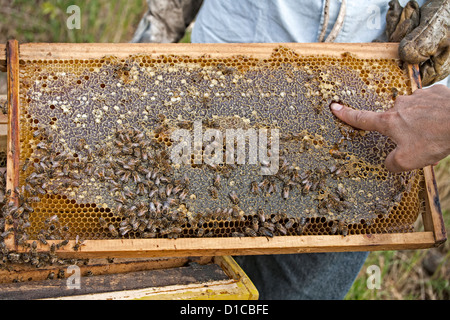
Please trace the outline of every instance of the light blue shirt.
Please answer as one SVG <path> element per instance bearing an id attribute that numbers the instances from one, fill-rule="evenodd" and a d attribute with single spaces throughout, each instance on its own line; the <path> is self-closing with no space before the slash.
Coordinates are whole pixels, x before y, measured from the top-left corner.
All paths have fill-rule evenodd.
<path id="1" fill-rule="evenodd" d="M 324 18 L 324 12 L 325 0 L 205 0 L 197 17 L 191 38 L 192 42 L 201 43 L 256 43 L 279 42 L 317 42 L 321 31 Z M 348 0 L 343 26 L 335 42 L 370 42 L 378 38 L 383 39 L 386 23 L 385 18 L 389 5 L 387 0 Z M 337 18 L 341 5 L 341 0 L 330 0 L 329 19 L 326 35 L 330 32 Z M 418 0 L 420 6 L 425 0 Z"/>
<path id="2" fill-rule="evenodd" d="M 191 37 L 192 43 L 256 43 L 287 42 L 310 43 L 318 41 L 324 19 L 324 12 L 325 0 L 205 0 L 197 16 Z M 371 42 L 376 39 L 385 41 L 386 14 L 389 8 L 389 0 L 348 0 L 344 22 L 341 30 L 334 42 L 356 42 L 360 43 Z M 329 19 L 326 35 L 327 36 L 333 27 L 340 10 L 341 0 L 330 0 Z M 400 4 L 404 7 L 408 0 L 401 0 Z M 417 0 L 420 7 L 426 0 Z M 438 83 L 447 84 L 448 78 Z"/>

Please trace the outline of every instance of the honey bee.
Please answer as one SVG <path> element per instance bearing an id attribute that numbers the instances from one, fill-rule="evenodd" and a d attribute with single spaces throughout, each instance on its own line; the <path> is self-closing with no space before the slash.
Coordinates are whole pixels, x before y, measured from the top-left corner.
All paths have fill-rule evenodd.
<path id="1" fill-rule="evenodd" d="M 158 191 L 159 198 L 162 200 L 166 200 L 167 198 L 166 188 L 165 186 L 161 186 Z"/>
<path id="2" fill-rule="evenodd" d="M 128 171 L 124 172 L 124 173 L 120 179 L 120 181 L 126 184 L 126 182 L 127 184 L 129 180 L 131 175 L 131 171 Z"/>
<path id="3" fill-rule="evenodd" d="M 336 234 L 337 230 L 338 232 L 339 222 L 335 220 L 332 222 L 331 229 L 331 234 Z"/>
<path id="4" fill-rule="evenodd" d="M 157 193 L 159 190 L 158 188 L 154 187 L 153 187 L 148 194 L 148 195 L 150 199 L 154 197 Z"/>
<path id="5" fill-rule="evenodd" d="M 157 209 L 155 203 L 156 202 L 150 201 L 149 204 L 149 212 L 152 213 L 156 213 Z"/>
<path id="6" fill-rule="evenodd" d="M 74 243 L 73 249 L 74 251 L 78 251 L 81 247 L 85 245 L 85 241 L 80 239 L 79 235 L 77 235 L 75 241 L 75 245 Z"/>
<path id="7" fill-rule="evenodd" d="M 196 236 L 199 237 L 203 237 L 205 234 L 205 229 L 201 228 L 199 228 L 198 227 Z"/>
<path id="8" fill-rule="evenodd" d="M 52 245 L 50 247 L 50 254 L 55 254 L 56 248 L 56 243 L 52 243 Z M 36 246 L 37 248 L 37 244 L 36 242 Z"/>
<path id="9" fill-rule="evenodd" d="M 233 192 L 230 192 L 229 196 L 231 200 L 234 203 L 232 204 L 237 204 L 235 205 L 239 204 L 239 199 L 237 193 L 235 191 L 231 191 Z"/>
<path id="10" fill-rule="evenodd" d="M 268 229 L 264 227 L 260 227 L 259 229 L 259 233 L 264 236 L 272 238 L 274 236 L 273 232 Z"/>
<path id="11" fill-rule="evenodd" d="M 217 187 L 215 188 L 220 189 L 221 185 L 221 176 L 218 174 L 217 174 L 214 179 L 213 183 L 214 187 Z"/>
<path id="12" fill-rule="evenodd" d="M 184 189 L 185 185 L 182 183 L 178 181 L 174 181 L 175 185 L 172 191 L 173 194 L 175 195 Z"/>
<path id="13" fill-rule="evenodd" d="M 138 172 L 136 171 L 132 171 L 131 174 L 133 178 L 134 183 L 140 183 L 142 181 Z"/>
<path id="14" fill-rule="evenodd" d="M 190 191 L 186 188 L 180 193 L 179 198 L 182 202 L 183 201 L 185 200 L 189 192 Z"/>
<path id="15" fill-rule="evenodd" d="M 67 240 L 64 240 L 56 244 L 56 248 L 58 249 L 62 247 L 67 245 L 69 242 L 69 240 L 65 239 Z"/>
<path id="16" fill-rule="evenodd" d="M 291 218 L 286 222 L 285 227 L 287 229 L 288 229 L 292 228 L 295 222 L 295 219 L 293 218 Z"/>
<path id="17" fill-rule="evenodd" d="M 57 278 L 60 279 L 64 279 L 65 277 L 65 271 L 62 269 L 60 269 L 57 274 Z"/>
<path id="18" fill-rule="evenodd" d="M 48 223 L 59 223 L 59 217 L 55 214 L 56 215 L 52 215 L 49 219 L 44 222 Z"/>
<path id="19" fill-rule="evenodd" d="M 133 230 L 133 231 L 137 231 L 140 225 L 140 222 L 137 220 L 133 220 L 132 224 L 131 225 L 131 226 Z"/>
<path id="20" fill-rule="evenodd" d="M 41 232 L 39 235 L 38 233 L 38 239 L 42 244 L 47 245 L 48 243 L 45 237 Z"/>
<path id="21" fill-rule="evenodd" d="M 330 155 L 334 158 L 337 159 L 344 159 L 346 157 L 346 153 L 338 150 L 338 149 L 333 148 L 329 150 Z"/>
<path id="22" fill-rule="evenodd" d="M 145 137 L 145 134 L 142 132 L 138 131 L 132 138 L 131 140 L 136 143 L 142 142 Z"/>
<path id="23" fill-rule="evenodd" d="M 209 188 L 210 193 L 212 197 L 212 198 L 217 199 L 218 197 L 218 192 L 217 188 L 212 186 L 212 187 Z"/>
<path id="24" fill-rule="evenodd" d="M 143 196 L 144 195 L 148 193 L 147 189 L 143 183 L 139 183 L 138 185 L 137 183 L 137 192 L 136 190 L 137 195 Z"/>
<path id="25" fill-rule="evenodd" d="M 49 149 L 49 148 L 48 144 L 42 141 L 36 145 L 37 149 L 43 150 L 47 152 L 51 151 Z"/>
<path id="26" fill-rule="evenodd" d="M 218 70 L 222 72 L 223 75 L 229 75 L 233 73 L 234 71 L 235 73 L 235 69 L 231 67 L 228 67 L 221 63 L 218 63 L 220 64 L 216 64 L 218 65 L 216 66 Z"/>
<path id="27" fill-rule="evenodd" d="M 119 231 L 122 236 L 126 235 L 128 232 L 132 230 L 132 227 L 129 225 L 125 225 L 127 226 L 123 226 L 119 228 Z"/>
<path id="28" fill-rule="evenodd" d="M 256 237 L 258 236 L 256 231 L 254 229 L 247 227 L 246 227 L 244 231 L 245 235 L 251 236 L 252 237 Z"/>
<path id="29" fill-rule="evenodd" d="M 339 221 L 338 225 L 338 229 L 341 235 L 345 236 L 343 237 L 347 236 L 348 232 L 348 227 L 346 223 L 342 221 Z"/>
<path id="30" fill-rule="evenodd" d="M 102 217 L 99 217 L 99 223 L 102 228 L 108 228 L 108 224 L 106 220 Z"/>
<path id="31" fill-rule="evenodd" d="M 166 235 L 172 233 L 178 234 L 182 233 L 183 229 L 180 227 L 170 227 L 165 229 L 164 229 L 160 231 L 161 236 L 162 235 Z"/>
<path id="32" fill-rule="evenodd" d="M 272 181 L 269 184 L 269 186 L 267 191 L 270 195 L 271 194 L 275 192 L 278 192 L 278 186 L 274 183 L 276 182 Z"/>
<path id="33" fill-rule="evenodd" d="M 113 237 L 117 237 L 119 234 L 114 226 L 115 225 L 110 224 L 108 227 L 108 229 L 112 235 Z"/>
<path id="34" fill-rule="evenodd" d="M 394 203 L 398 204 L 400 203 L 403 196 L 403 192 L 399 192 L 393 199 Z"/>
<path id="35" fill-rule="evenodd" d="M 169 196 L 172 194 L 173 188 L 174 188 L 172 184 L 168 183 L 170 184 L 167 184 L 166 189 L 166 195 Z"/>
<path id="36" fill-rule="evenodd" d="M 276 230 L 282 234 L 283 235 L 287 235 L 287 230 L 282 224 L 278 222 L 278 223 L 275 224 L 275 226 Z"/>
<path id="37" fill-rule="evenodd" d="M 260 222 L 263 223 L 266 221 L 266 216 L 263 210 L 262 209 L 258 209 L 257 212 L 257 216 Z"/>
<path id="38" fill-rule="evenodd" d="M 262 189 L 266 189 L 269 186 L 270 182 L 266 177 L 264 180 L 263 178 L 263 181 L 258 184 L 258 187 Z"/>
<path id="39" fill-rule="evenodd" d="M 290 187 L 288 186 L 284 186 L 283 189 L 283 197 L 285 200 L 288 199 L 290 190 Z"/>
<path id="40" fill-rule="evenodd" d="M 235 231 L 236 232 L 232 232 L 231 236 L 234 237 L 238 237 L 240 238 L 245 236 L 245 235 L 244 233 Z"/>
<path id="41" fill-rule="evenodd" d="M 251 224 L 252 229 L 256 231 L 257 232 L 259 228 L 259 221 L 257 217 L 253 217 L 252 220 L 252 226 Z"/>
<path id="42" fill-rule="evenodd" d="M 398 95 L 399 92 L 397 88 L 393 87 L 391 89 L 393 99 L 395 100 Z"/>
<path id="43" fill-rule="evenodd" d="M 276 231 L 275 230 L 275 224 L 271 222 L 267 221 L 264 221 L 266 222 L 262 223 L 262 227 L 263 227 L 271 231 L 272 232 Z"/>
<path id="44" fill-rule="evenodd" d="M 298 235 L 302 235 L 307 227 L 309 223 L 307 219 L 308 218 L 302 217 L 299 219 L 299 223 L 296 230 Z"/>
<path id="45" fill-rule="evenodd" d="M 30 163 L 30 159 L 28 158 L 26 158 L 22 167 L 22 171 L 26 171 L 28 168 Z"/>
<path id="46" fill-rule="evenodd" d="M 342 183 L 339 183 L 337 189 L 337 191 L 339 198 L 343 200 L 347 195 L 347 191 L 344 187 Z"/>
<path id="47" fill-rule="evenodd" d="M 308 180 L 304 180 L 302 181 L 303 185 L 302 190 L 302 194 L 307 195 L 310 191 L 313 184 L 313 182 Z"/>
<path id="48" fill-rule="evenodd" d="M 156 238 L 157 236 L 156 232 L 144 232 L 140 235 L 144 238 Z"/>
<path id="49" fill-rule="evenodd" d="M 251 184 L 251 193 L 256 194 L 254 195 L 259 195 L 260 193 L 260 189 L 258 183 L 255 181 L 254 180 Z"/>

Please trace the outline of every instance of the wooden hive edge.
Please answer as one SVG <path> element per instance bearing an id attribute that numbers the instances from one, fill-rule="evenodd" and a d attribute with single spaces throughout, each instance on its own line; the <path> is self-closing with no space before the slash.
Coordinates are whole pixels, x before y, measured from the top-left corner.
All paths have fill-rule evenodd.
<path id="1" fill-rule="evenodd" d="M 29 43 L 20 44 L 20 60 L 61 59 L 97 59 L 106 56 L 115 56 L 119 58 L 125 58 L 131 55 L 147 54 L 158 55 L 180 55 L 201 56 L 206 54 L 212 57 L 221 56 L 249 55 L 255 58 L 266 58 L 270 56 L 275 48 L 281 46 L 289 48 L 302 55 L 329 55 L 338 57 L 347 52 L 359 58 L 378 59 L 398 59 L 398 43 L 275 43 L 239 43 L 197 44 L 191 43 L 187 44 L 177 43 L 165 44 L 143 43 Z M 0 65 L 6 65 L 5 57 L 0 56 Z M 7 46 L 1 45 L 0 50 Z"/>
<path id="2" fill-rule="evenodd" d="M 77 251 L 73 251 L 74 240 L 69 241 L 68 245 L 56 251 L 59 257 L 63 258 L 78 257 L 89 258 L 124 257 L 166 257 L 244 255 L 281 254 L 296 253 L 319 252 L 367 251 L 421 249 L 433 247 L 435 243 L 434 233 L 430 231 L 423 232 L 380 234 L 371 234 L 349 235 L 345 237 L 340 235 L 276 236 L 272 238 L 258 237 L 246 237 L 240 238 L 236 237 L 216 238 L 136 239 L 85 240 L 83 245 Z M 48 241 L 48 245 L 38 244 L 37 250 L 47 252 L 48 246 L 59 241 Z M 18 252 L 27 251 L 19 247 Z"/>
<path id="3" fill-rule="evenodd" d="M 428 166 L 424 168 L 423 167 L 425 183 L 425 190 L 424 194 L 425 200 L 426 210 L 422 216 L 425 231 L 432 231 L 435 239 L 435 243 L 434 246 L 440 246 L 447 240 L 447 236 L 438 194 L 438 190 L 434 171 L 432 166 Z M 419 69 L 418 65 L 408 65 L 408 72 L 411 83 L 412 92 L 422 88 Z"/>

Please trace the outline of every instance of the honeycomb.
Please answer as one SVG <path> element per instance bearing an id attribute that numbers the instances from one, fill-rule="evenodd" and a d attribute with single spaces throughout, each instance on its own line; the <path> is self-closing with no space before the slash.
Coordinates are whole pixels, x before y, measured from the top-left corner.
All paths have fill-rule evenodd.
<path id="1" fill-rule="evenodd" d="M 393 233 L 414 231 L 414 223 L 425 207 L 419 195 L 423 181 L 423 170 L 395 174 L 387 171 L 383 163 L 386 156 L 396 145 L 380 133 L 357 130 L 337 120 L 330 112 L 329 106 L 333 100 L 361 110 L 383 111 L 392 107 L 397 96 L 411 94 L 409 80 L 396 59 L 360 59 L 346 53 L 339 57 L 323 56 L 303 56 L 281 45 L 266 59 L 238 56 L 219 58 L 204 55 L 200 57 L 165 55 L 134 55 L 122 60 L 109 55 L 101 59 L 77 60 L 20 60 L 20 184 L 19 189 L 21 210 L 15 210 L 15 219 L 26 221 L 16 236 L 22 239 L 38 239 L 43 243 L 50 239 L 83 239 L 271 236 Z M 232 135 L 228 129 L 268 134 L 266 156 L 276 155 L 279 160 L 276 174 L 260 174 L 270 165 L 264 161 L 251 162 L 250 133 L 245 139 L 245 159 L 239 158 L 232 151 L 240 142 L 221 143 Z M 206 153 L 210 140 L 195 143 L 180 165 L 171 158 L 179 144 L 173 133 L 182 131 L 195 134 L 195 126 L 201 123 L 201 135 L 212 129 L 223 134 L 216 138 L 215 156 L 222 160 L 220 164 L 207 164 Z M 279 141 L 279 152 L 272 148 Z"/>

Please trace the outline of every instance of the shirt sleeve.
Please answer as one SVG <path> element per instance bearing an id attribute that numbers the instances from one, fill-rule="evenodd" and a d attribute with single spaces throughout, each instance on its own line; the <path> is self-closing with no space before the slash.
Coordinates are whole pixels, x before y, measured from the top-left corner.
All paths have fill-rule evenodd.
<path id="1" fill-rule="evenodd" d="M 147 0 L 148 7 L 147 11 L 139 23 L 131 42 L 136 43 L 150 42 L 157 43 L 171 43 L 178 42 L 184 35 L 186 29 L 195 18 L 202 4 L 203 0 Z"/>

